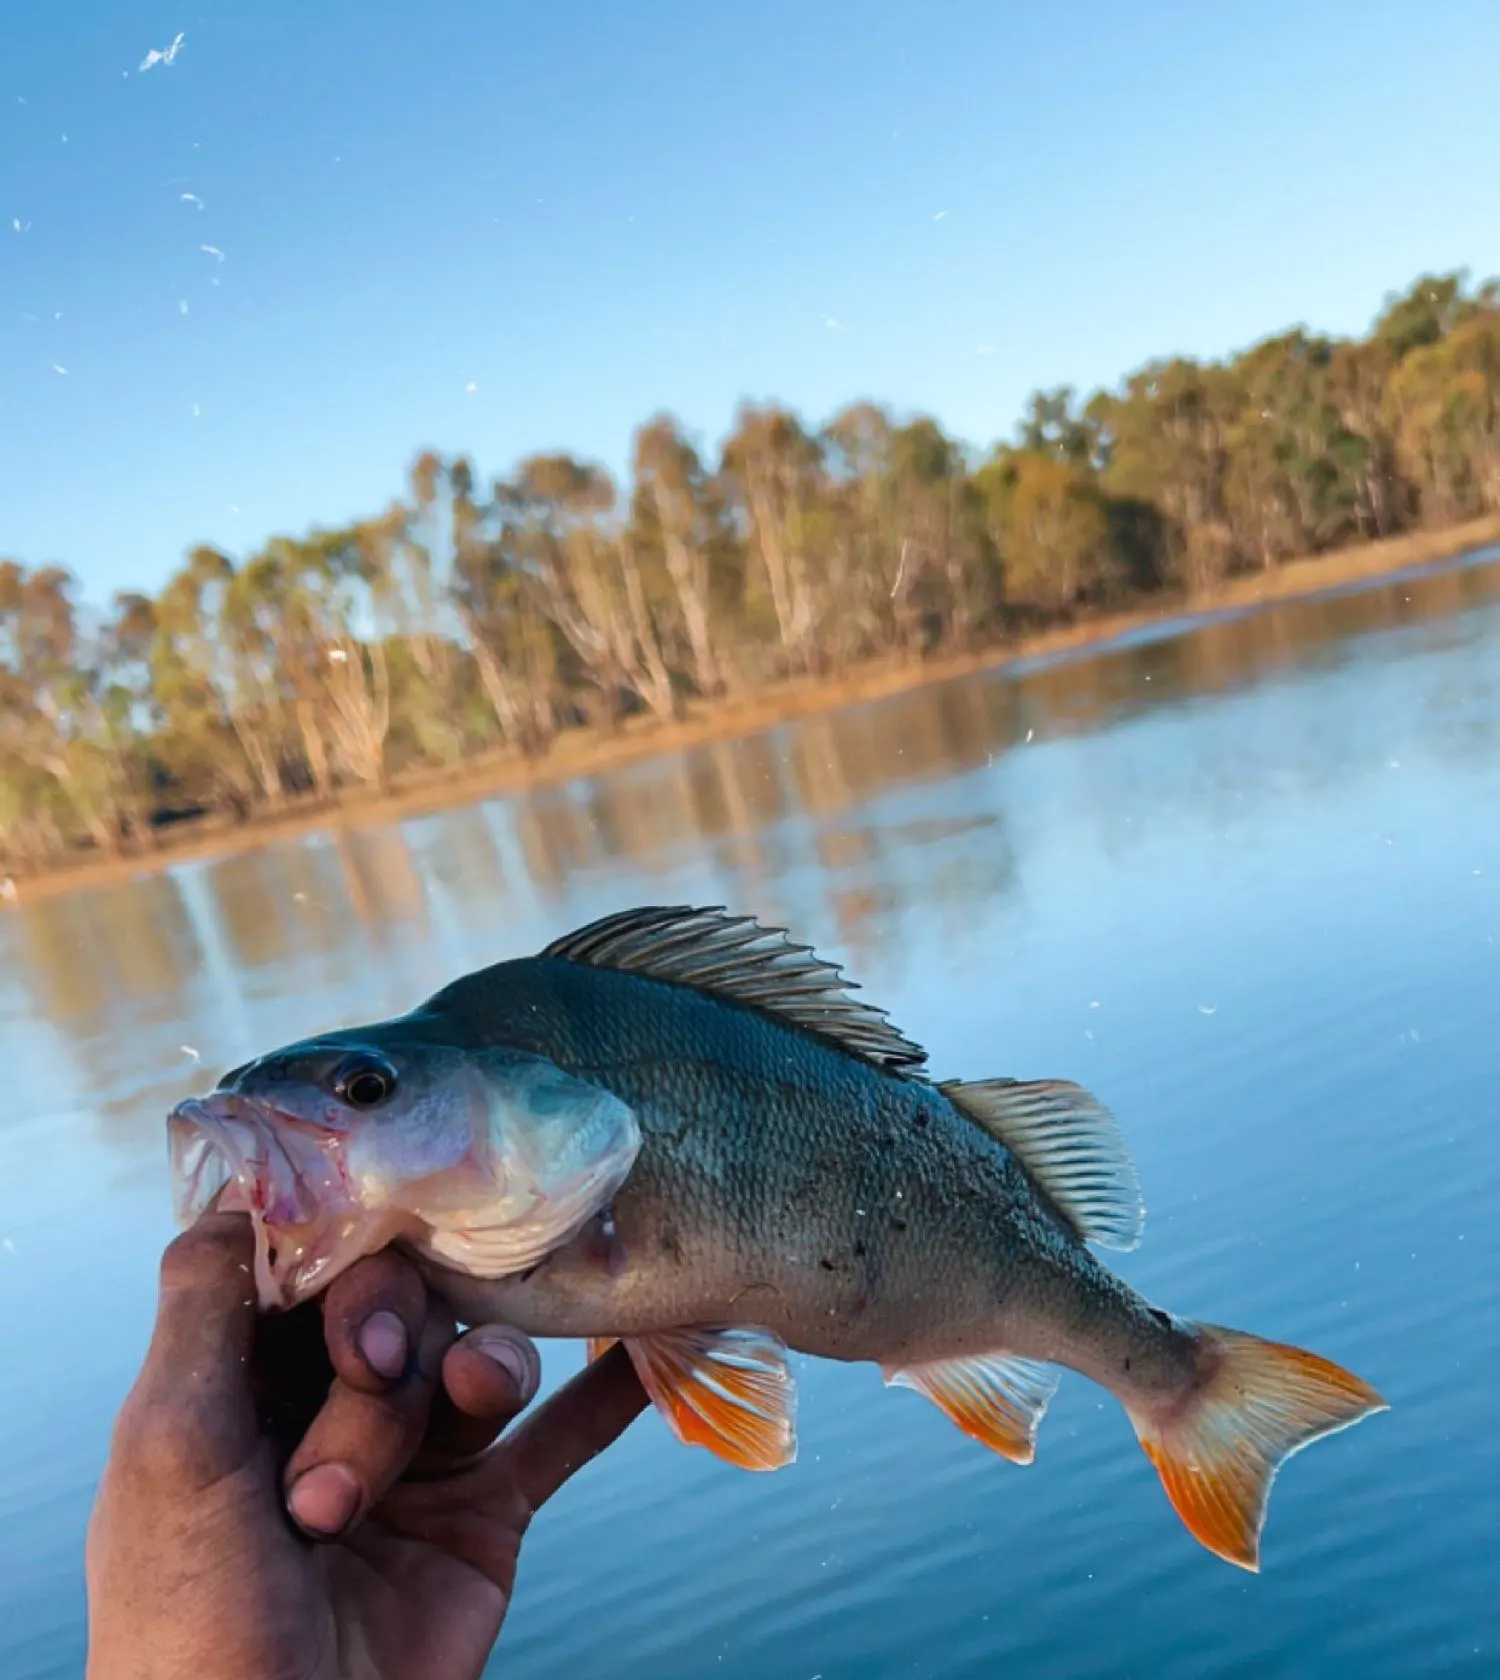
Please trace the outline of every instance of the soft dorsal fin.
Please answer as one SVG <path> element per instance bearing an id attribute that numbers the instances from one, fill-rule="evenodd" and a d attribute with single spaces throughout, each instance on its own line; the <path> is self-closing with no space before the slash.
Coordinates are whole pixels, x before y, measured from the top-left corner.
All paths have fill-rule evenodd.
<path id="1" fill-rule="evenodd" d="M 950 1082 L 938 1088 L 964 1114 L 1012 1151 L 1082 1237 L 1114 1249 L 1131 1250 L 1138 1244 L 1144 1222 L 1144 1209 L 1135 1170 L 1117 1123 L 1107 1109 L 1078 1085 L 1058 1080 L 1028 1082 L 994 1080 L 970 1083 Z"/>
<path id="2" fill-rule="evenodd" d="M 597 967 L 620 970 L 690 988 L 767 1013 L 887 1069 L 912 1073 L 926 1061 L 925 1052 L 891 1025 L 884 1012 L 849 995 L 857 986 L 843 978 L 840 968 L 817 958 L 809 947 L 794 944 L 783 930 L 764 927 L 749 916 L 731 917 L 723 908 L 678 907 L 645 907 L 611 915 L 550 943 L 539 955 Z"/>

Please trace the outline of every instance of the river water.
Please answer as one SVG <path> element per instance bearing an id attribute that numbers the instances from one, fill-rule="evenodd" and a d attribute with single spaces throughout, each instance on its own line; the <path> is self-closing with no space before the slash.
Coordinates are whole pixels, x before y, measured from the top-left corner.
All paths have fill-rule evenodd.
<path id="1" fill-rule="evenodd" d="M 950 683 L 548 790 L 400 823 L 315 835 L 0 914 L 0 1327 L 0 1675 L 16 1680 L 81 1672 L 83 1527 L 112 1416 L 144 1347 L 168 1213 L 162 1118 L 167 1106 L 251 1054 L 318 1028 L 405 1008 L 463 970 L 528 950 L 599 913 L 640 902 L 725 903 L 783 925 L 840 961 L 930 1054 L 938 1076 L 1070 1076 L 1112 1105 L 1135 1152 L 1149 1211 L 1144 1245 L 1113 1264 L 1164 1306 L 1319 1349 L 1375 1382 L 1394 1409 L 1297 1457 L 1276 1485 L 1259 1578 L 1203 1553 L 1179 1527 L 1117 1404 L 1081 1379 L 1065 1378 L 1027 1470 L 994 1458 L 873 1370 L 802 1362 L 801 1461 L 778 1476 L 747 1476 L 676 1444 L 652 1415 L 551 1504 L 533 1531 L 495 1670 L 512 1680 L 562 1676 L 822 1680 L 976 1676 L 1488 1676 L 1500 1673 L 1500 570 L 1500 566 L 1470 567 L 1137 637 L 1093 654 Z M 579 1347 L 548 1345 L 549 1381 L 578 1368 Z"/>

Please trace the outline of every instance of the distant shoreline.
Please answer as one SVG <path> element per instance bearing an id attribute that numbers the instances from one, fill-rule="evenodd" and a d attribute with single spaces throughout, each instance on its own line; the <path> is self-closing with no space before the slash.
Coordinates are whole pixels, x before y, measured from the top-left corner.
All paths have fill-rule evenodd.
<path id="1" fill-rule="evenodd" d="M 389 822 L 544 787 L 690 748 L 745 736 L 814 714 L 895 695 L 957 678 L 1075 653 L 1086 654 L 1145 627 L 1159 626 L 1169 635 L 1189 634 L 1207 619 L 1388 583 L 1407 571 L 1438 572 L 1500 542 L 1500 516 L 1438 531 L 1417 533 L 1282 564 L 1272 571 L 1236 577 L 1197 597 L 1177 596 L 1144 609 L 1083 617 L 1071 624 L 983 650 L 917 662 L 878 659 L 836 678 L 785 680 L 731 703 L 695 704 L 675 723 L 633 718 L 613 737 L 581 729 L 562 734 L 546 757 L 530 763 L 501 753 L 482 755 L 445 771 L 408 771 L 385 796 L 349 791 L 332 805 L 307 802 L 237 823 L 216 817 L 190 819 L 160 832 L 152 851 L 107 857 L 84 853 L 43 873 L 1 883 L 0 908 L 150 875 L 184 862 L 250 851 L 269 843 L 329 828 Z"/>

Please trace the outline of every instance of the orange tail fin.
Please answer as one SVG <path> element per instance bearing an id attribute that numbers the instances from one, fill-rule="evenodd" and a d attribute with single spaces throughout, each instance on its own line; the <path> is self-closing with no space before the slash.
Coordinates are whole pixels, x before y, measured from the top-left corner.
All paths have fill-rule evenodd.
<path id="1" fill-rule="evenodd" d="M 1195 1327 L 1211 1349 L 1206 1382 L 1186 1399 L 1128 1409 L 1142 1447 L 1155 1466 L 1174 1509 L 1193 1536 L 1208 1549 L 1244 1569 L 1258 1571 L 1261 1532 L 1272 1482 L 1284 1460 L 1319 1437 L 1346 1428 L 1387 1405 L 1373 1388 L 1340 1367 L 1311 1353 L 1225 1328 L 1200 1324 Z"/>

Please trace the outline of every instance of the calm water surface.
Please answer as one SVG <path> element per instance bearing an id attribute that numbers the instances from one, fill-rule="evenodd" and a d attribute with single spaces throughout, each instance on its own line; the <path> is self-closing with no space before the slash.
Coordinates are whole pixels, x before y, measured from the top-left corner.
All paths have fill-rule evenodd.
<path id="1" fill-rule="evenodd" d="M 1276 1486 L 1261 1578 L 1218 1564 L 1180 1529 L 1115 1402 L 1067 1377 L 1027 1470 L 990 1457 L 915 1395 L 884 1390 L 874 1369 L 803 1364 L 802 1460 L 787 1473 L 753 1478 L 677 1445 L 653 1416 L 563 1493 L 535 1528 L 495 1670 L 508 1676 L 869 1680 L 885 1677 L 1500 1675 L 1500 673 L 1500 575 L 1473 569 L 1132 642 L 1089 659 L 948 685 L 538 794 L 400 824 L 318 836 L 0 915 L 0 1052 L 8 1095 L 0 1128 L 0 1676 L 75 1676 L 82 1660 L 81 1537 L 110 1422 L 149 1331 L 157 1253 L 169 1234 L 162 1117 L 167 1106 L 246 1056 L 321 1027 L 404 1008 L 464 969 L 517 953 L 609 909 L 645 901 L 725 902 L 786 925 L 845 963 L 948 1076 L 1073 1076 L 1112 1103 L 1134 1147 L 1149 1207 L 1145 1244 L 1120 1269 L 1170 1308 L 1310 1345 L 1376 1381 L 1395 1409 L 1297 1458 Z M 549 1344 L 549 1378 L 577 1369 L 578 1346 Z"/>

